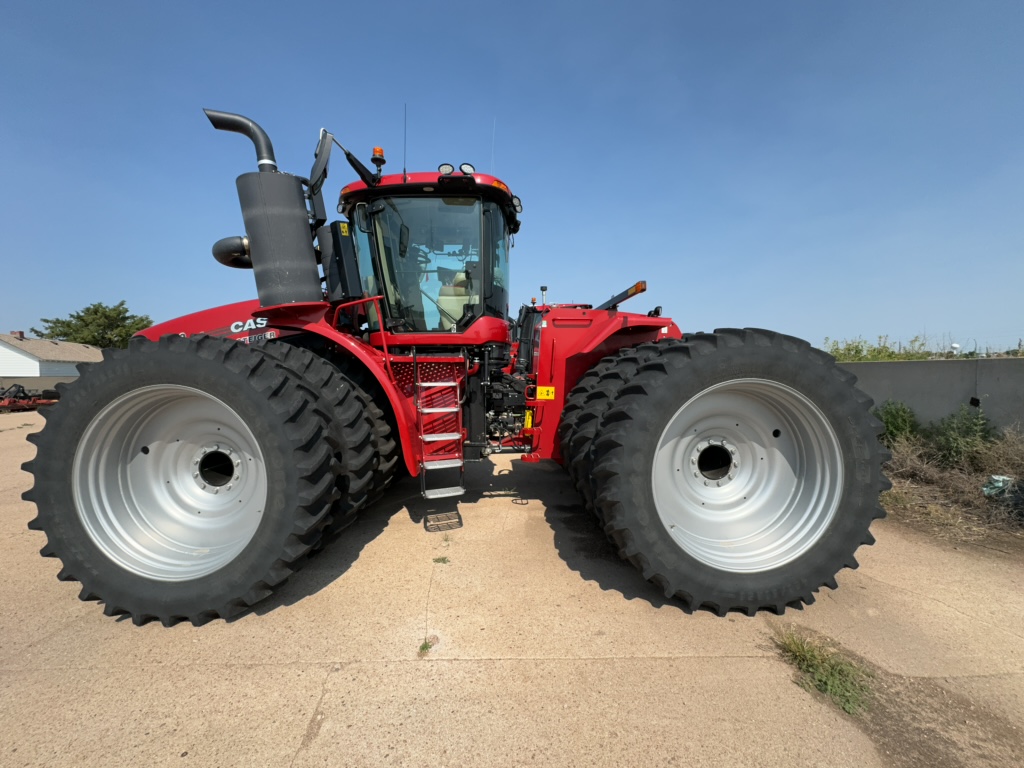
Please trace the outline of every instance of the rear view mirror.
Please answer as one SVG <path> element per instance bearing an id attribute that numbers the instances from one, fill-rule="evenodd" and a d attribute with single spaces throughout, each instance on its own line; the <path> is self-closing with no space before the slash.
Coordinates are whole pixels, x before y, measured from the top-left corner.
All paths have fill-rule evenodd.
<path id="1" fill-rule="evenodd" d="M 405 258 L 408 252 L 410 232 L 409 227 L 404 224 L 402 224 L 400 228 L 399 243 L 399 255 L 401 258 Z"/>
<path id="2" fill-rule="evenodd" d="M 360 231 L 367 234 L 371 233 L 370 221 L 368 208 L 365 203 L 359 203 L 355 208 L 353 215 L 353 219 L 355 224 Z"/>
<path id="3" fill-rule="evenodd" d="M 309 176 L 310 194 L 315 195 L 319 193 L 327 177 L 330 154 L 333 141 L 333 135 L 322 128 L 320 132 L 320 138 L 315 153 L 315 160 Z"/>

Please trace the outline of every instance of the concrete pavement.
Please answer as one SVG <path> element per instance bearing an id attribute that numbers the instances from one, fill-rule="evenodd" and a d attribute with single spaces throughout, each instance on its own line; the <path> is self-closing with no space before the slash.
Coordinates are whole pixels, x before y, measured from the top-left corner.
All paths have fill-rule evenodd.
<path id="1" fill-rule="evenodd" d="M 893 751 L 894 737 L 844 714 L 793 684 L 793 670 L 777 658 L 770 641 L 772 625 L 791 623 L 827 634 L 898 680 L 921 681 L 988 718 L 980 747 L 952 737 L 932 765 L 1011 765 L 1024 714 L 1024 571 L 1019 552 L 953 547 L 883 521 L 875 527 L 878 545 L 860 552 L 861 570 L 842 572 L 838 592 L 823 592 L 814 606 L 779 617 L 688 615 L 617 558 L 579 504 L 565 474 L 555 465 L 528 465 L 505 456 L 467 471 L 467 482 L 479 492 L 458 504 L 466 526 L 446 534 L 424 532 L 417 482 L 405 480 L 273 596 L 234 623 L 142 627 L 105 617 L 97 604 L 78 601 L 78 584 L 57 582 L 58 561 L 38 557 L 44 535 L 25 528 L 34 508 L 19 497 L 32 480 L 18 468 L 35 450 L 24 438 L 43 423 L 37 414 L 0 415 L 0 566 L 4 587 L 0 612 L 0 766 L 203 765 L 618 766 L 876 766 L 914 764 Z M 893 715 L 903 729 L 923 727 Z M 418 650 L 426 637 L 435 643 L 425 655 Z"/>

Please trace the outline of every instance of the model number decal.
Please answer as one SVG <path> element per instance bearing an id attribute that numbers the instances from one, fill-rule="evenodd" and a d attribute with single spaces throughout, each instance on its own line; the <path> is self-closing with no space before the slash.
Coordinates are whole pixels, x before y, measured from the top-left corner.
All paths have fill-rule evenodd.
<path id="1" fill-rule="evenodd" d="M 230 327 L 231 333 L 239 333 L 245 331 L 253 330 L 266 327 L 268 323 L 268 318 L 262 318 L 251 319 L 244 321 L 235 321 Z"/>
<path id="2" fill-rule="evenodd" d="M 265 340 L 270 340 L 278 337 L 277 331 L 273 330 L 267 330 L 265 333 L 240 337 L 236 340 L 246 344 L 250 344 Z"/>

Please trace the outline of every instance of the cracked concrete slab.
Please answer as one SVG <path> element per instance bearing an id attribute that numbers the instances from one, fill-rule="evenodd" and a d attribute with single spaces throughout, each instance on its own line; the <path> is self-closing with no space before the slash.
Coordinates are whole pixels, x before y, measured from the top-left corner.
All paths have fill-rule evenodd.
<path id="1" fill-rule="evenodd" d="M 0 625 L 0 764 L 16 766 L 201 765 L 618 765 L 853 766 L 896 765 L 889 742 L 793 683 L 793 671 L 777 659 L 770 642 L 772 628 L 783 622 L 822 631 L 885 670 L 934 682 L 962 701 L 1015 722 L 1022 716 L 1023 563 L 1012 554 L 952 547 L 886 522 L 876 525 L 877 547 L 860 551 L 861 570 L 841 573 L 838 592 L 823 591 L 816 604 L 783 617 L 688 614 L 616 557 L 558 466 L 524 464 L 505 456 L 469 469 L 467 480 L 477 490 L 458 504 L 466 526 L 446 534 L 424 532 L 423 516 L 440 508 L 419 500 L 416 481 L 402 481 L 337 541 L 253 612 L 233 622 L 166 628 L 107 618 L 96 604 L 77 601 L 78 585 L 56 581 L 58 562 L 37 556 L 44 537 L 25 528 L 34 508 L 19 497 L 32 480 L 18 468 L 35 450 L 23 438 L 42 423 L 39 415 L 0 415 L 0 564 L 4 586 Z M 965 752 L 948 765 L 975 763 Z M 428 652 L 418 652 L 426 636 L 436 641 Z M 12 418 L 33 427 L 6 428 Z"/>

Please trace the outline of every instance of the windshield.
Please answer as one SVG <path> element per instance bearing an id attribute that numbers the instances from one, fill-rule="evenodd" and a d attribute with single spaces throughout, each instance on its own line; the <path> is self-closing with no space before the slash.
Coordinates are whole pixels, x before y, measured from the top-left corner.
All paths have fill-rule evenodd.
<path id="1" fill-rule="evenodd" d="M 361 273 L 366 277 L 372 272 L 365 267 L 373 265 L 373 278 L 364 277 L 366 292 L 384 294 L 389 329 L 395 332 L 462 331 L 482 314 L 507 317 L 508 236 L 504 217 L 496 204 L 471 197 L 396 197 L 380 199 L 361 205 L 357 213 L 357 222 L 364 233 L 355 238 Z"/>

